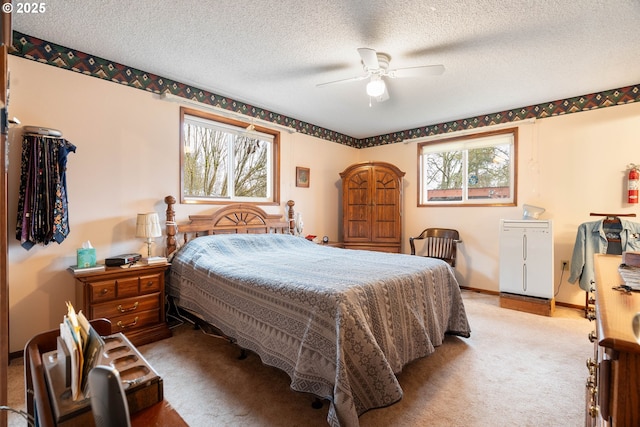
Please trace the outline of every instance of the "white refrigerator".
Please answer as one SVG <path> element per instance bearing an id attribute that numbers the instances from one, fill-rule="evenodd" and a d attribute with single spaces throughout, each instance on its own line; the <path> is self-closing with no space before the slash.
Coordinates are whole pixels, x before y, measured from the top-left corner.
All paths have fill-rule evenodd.
<path id="1" fill-rule="evenodd" d="M 500 220 L 500 231 L 499 288 L 501 292 L 548 299 L 554 298 L 553 274 L 553 232 L 551 220 L 504 220 Z"/>

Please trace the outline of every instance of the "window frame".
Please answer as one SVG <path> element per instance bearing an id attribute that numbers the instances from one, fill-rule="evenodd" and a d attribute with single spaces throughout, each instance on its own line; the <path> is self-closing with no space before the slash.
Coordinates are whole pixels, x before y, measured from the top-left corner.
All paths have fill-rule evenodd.
<path id="1" fill-rule="evenodd" d="M 186 107 L 180 107 L 180 130 L 179 147 L 180 169 L 180 195 L 181 203 L 186 204 L 198 204 L 227 205 L 231 203 L 240 203 L 254 205 L 280 205 L 280 132 L 276 130 L 269 128 L 212 113 Z M 184 183 L 185 139 L 184 130 L 185 116 L 193 116 L 199 119 L 207 120 L 229 126 L 237 127 L 241 129 L 245 129 L 249 126 L 253 126 L 255 131 L 269 135 L 273 137 L 271 157 L 272 178 L 272 195 L 271 200 L 248 200 L 245 198 L 214 198 L 192 197 L 185 196 L 184 191 Z"/>
<path id="2" fill-rule="evenodd" d="M 485 132 L 470 134 L 435 140 L 419 142 L 417 146 L 417 207 L 510 207 L 517 206 L 518 149 L 518 126 L 508 128 Z M 495 202 L 479 203 L 468 198 L 468 188 L 464 184 L 462 188 L 464 198 L 460 201 L 422 201 L 423 187 L 423 147 L 428 145 L 445 144 L 457 145 L 458 143 L 481 138 L 489 138 L 493 136 L 503 136 L 506 134 L 511 134 L 513 138 L 513 144 L 510 174 L 511 174 L 511 185 L 512 197 L 506 202 Z M 464 155 L 464 169 L 468 168 L 468 159 Z M 453 148 L 449 151 L 459 151 L 459 148 Z"/>

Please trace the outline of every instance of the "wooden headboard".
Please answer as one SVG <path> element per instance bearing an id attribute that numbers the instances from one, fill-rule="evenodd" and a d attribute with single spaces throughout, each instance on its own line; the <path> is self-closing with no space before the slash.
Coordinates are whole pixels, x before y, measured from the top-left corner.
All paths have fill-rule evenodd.
<path id="1" fill-rule="evenodd" d="M 293 234 L 294 228 L 294 208 L 295 202 L 290 199 L 287 203 L 289 209 L 286 221 L 281 214 L 269 214 L 257 206 L 253 205 L 237 203 L 228 205 L 209 215 L 189 215 L 189 222 L 182 224 L 176 224 L 174 206 L 176 202 L 176 198 L 172 196 L 166 196 L 164 200 L 167 206 L 166 213 L 166 233 L 167 257 L 177 249 L 177 238 L 181 238 L 183 244 L 194 238 L 206 235 L 238 233 L 288 233 Z"/>

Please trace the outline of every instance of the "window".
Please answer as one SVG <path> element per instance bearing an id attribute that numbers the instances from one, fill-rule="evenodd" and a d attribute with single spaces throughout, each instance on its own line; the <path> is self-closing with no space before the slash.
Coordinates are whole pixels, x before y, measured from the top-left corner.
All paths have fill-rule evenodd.
<path id="1" fill-rule="evenodd" d="M 181 107 L 181 194 L 183 203 L 213 203 L 250 202 L 262 204 L 279 204 L 279 132 L 228 118 Z"/>
<path id="2" fill-rule="evenodd" d="M 503 130 L 465 136 L 432 142 L 425 142 L 418 144 L 419 167 L 418 206 L 452 205 L 495 206 L 516 206 L 516 178 L 517 127 Z"/>

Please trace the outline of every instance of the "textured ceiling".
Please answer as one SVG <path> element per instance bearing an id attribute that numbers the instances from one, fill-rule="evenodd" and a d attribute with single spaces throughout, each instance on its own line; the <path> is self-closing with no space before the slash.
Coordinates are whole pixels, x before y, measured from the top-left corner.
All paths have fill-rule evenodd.
<path id="1" fill-rule="evenodd" d="M 503 1 L 479 0 L 359 0 L 280 0 L 276 1 L 152 0 L 47 0 L 44 14 L 14 13 L 13 29 L 32 36 L 197 87 L 356 138 L 363 138 L 613 89 L 640 83 L 640 4 L 639 0 Z M 391 55 L 390 69 L 442 63 L 447 70 L 440 76 L 388 80 L 389 101 L 371 104 L 365 92 L 366 80 L 318 88 L 317 84 L 364 74 L 357 49 L 366 46 Z"/>

